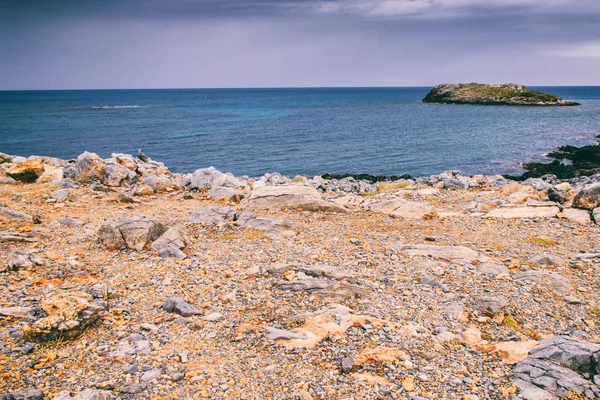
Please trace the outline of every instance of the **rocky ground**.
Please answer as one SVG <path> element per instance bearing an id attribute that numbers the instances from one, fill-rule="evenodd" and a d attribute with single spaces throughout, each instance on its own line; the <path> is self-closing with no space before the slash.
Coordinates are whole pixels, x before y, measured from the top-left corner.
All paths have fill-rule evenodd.
<path id="1" fill-rule="evenodd" d="M 208 168 L 186 175 L 172 175 L 162 164 L 140 156 L 115 155 L 106 161 L 89 152 L 72 161 L 38 157 L 26 159 L 0 154 L 0 283 L 4 289 L 0 301 L 0 399 L 165 399 L 188 398 L 239 399 L 600 399 L 600 224 L 600 175 L 563 181 L 550 176 L 518 183 L 499 177 L 465 177 L 454 171 L 431 177 L 374 184 L 353 179 L 287 178 L 275 173 L 255 179 L 236 177 Z"/>

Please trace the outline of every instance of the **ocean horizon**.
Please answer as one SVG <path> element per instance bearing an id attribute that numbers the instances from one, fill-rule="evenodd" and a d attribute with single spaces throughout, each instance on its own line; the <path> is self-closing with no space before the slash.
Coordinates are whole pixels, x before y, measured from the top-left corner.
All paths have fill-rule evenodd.
<path id="1" fill-rule="evenodd" d="M 431 87 L 405 87 L 206 88 L 34 90 L 0 91 L 0 152 L 24 156 L 41 155 L 70 159 L 85 151 L 93 151 L 106 158 L 112 153 L 135 153 L 140 148 L 151 157 L 164 163 L 174 172 L 191 172 L 196 169 L 209 166 L 238 175 L 256 176 L 275 171 L 290 175 L 355 174 L 424 176 L 457 169 L 466 174 L 493 174 L 520 173 L 522 162 L 543 160 L 546 153 L 561 145 L 582 145 L 595 143 L 600 112 L 600 86 L 537 86 L 532 88 L 582 103 L 579 107 L 519 107 L 422 104 L 421 100 Z"/>

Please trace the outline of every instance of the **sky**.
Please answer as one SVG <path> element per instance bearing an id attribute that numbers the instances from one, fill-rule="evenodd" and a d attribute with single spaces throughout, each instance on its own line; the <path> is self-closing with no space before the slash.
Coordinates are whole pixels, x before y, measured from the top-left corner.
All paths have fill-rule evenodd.
<path id="1" fill-rule="evenodd" d="M 572 85 L 600 85 L 600 0 L 0 0 L 0 90 L 43 89 L 274 87 L 382 86 L 430 86 L 442 83 L 474 82 L 489 83 L 515 82 L 533 86 Z"/>

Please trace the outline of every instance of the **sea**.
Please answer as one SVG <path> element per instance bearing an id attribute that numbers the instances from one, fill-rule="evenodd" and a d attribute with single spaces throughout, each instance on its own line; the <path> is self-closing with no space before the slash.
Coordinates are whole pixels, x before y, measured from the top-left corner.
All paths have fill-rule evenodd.
<path id="1" fill-rule="evenodd" d="M 522 172 L 521 162 L 545 160 L 545 154 L 559 146 L 593 144 L 600 133 L 600 87 L 541 87 L 533 88 L 582 103 L 579 107 L 519 107 L 423 104 L 421 100 L 431 88 L 427 87 L 396 88 L 187 89 L 125 90 L 0 91 L 0 152 L 21 156 L 40 155 L 71 159 L 84 151 L 94 152 L 104 158 L 113 153 L 136 153 L 140 148 L 151 158 L 165 163 L 171 171 L 183 173 L 210 166 L 237 175 L 257 176 L 275 171 L 288 175 L 354 174 L 425 176 L 458 169 L 465 174 L 510 174 Z"/>

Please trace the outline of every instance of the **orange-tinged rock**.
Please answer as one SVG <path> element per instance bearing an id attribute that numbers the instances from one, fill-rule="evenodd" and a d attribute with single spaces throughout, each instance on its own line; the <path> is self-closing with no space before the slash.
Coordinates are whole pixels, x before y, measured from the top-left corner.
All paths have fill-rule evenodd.
<path id="1" fill-rule="evenodd" d="M 375 347 L 377 348 L 363 350 L 355 359 L 354 365 L 359 365 L 368 364 L 387 363 L 389 364 L 395 361 L 406 360 L 410 360 L 410 355 L 406 352 L 402 350 L 396 348 L 390 347 Z"/>
<path id="2" fill-rule="evenodd" d="M 461 340 L 466 344 L 473 347 L 479 344 L 483 341 L 481 334 L 481 331 L 477 328 L 473 326 L 471 326 L 464 331 L 460 333 Z"/>
<path id="3" fill-rule="evenodd" d="M 353 373 L 352 376 L 358 380 L 363 381 L 365 381 L 371 385 L 377 385 L 375 384 L 384 385 L 390 385 L 390 382 L 386 379 L 382 377 L 368 373 Z"/>
<path id="4" fill-rule="evenodd" d="M 410 377 L 406 377 L 402 382 L 402 386 L 407 392 L 411 392 L 415 390 L 414 378 Z"/>
<path id="5" fill-rule="evenodd" d="M 536 348 L 539 344 L 539 342 L 534 340 L 527 340 L 529 341 L 517 342 L 501 342 L 494 345 L 494 350 L 490 353 L 499 355 L 503 363 L 508 364 L 515 364 L 521 361 L 527 357 L 531 349 Z"/>
<path id="6" fill-rule="evenodd" d="M 44 172 L 44 166 L 42 160 L 28 160 L 23 162 L 18 163 L 7 170 L 6 174 L 12 178 L 19 181 L 30 183 L 35 182 Z"/>

